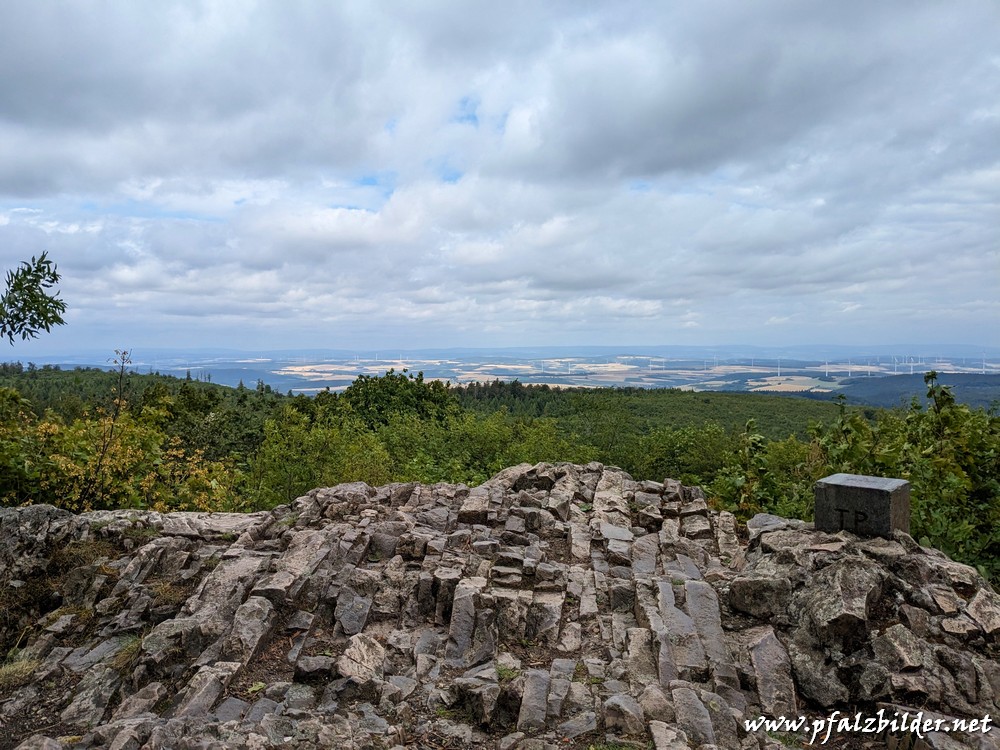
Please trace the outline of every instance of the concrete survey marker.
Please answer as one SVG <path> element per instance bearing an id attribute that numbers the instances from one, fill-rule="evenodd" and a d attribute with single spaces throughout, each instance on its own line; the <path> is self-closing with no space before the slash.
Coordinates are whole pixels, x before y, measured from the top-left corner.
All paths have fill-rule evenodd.
<path id="1" fill-rule="evenodd" d="M 828 532 L 850 531 L 861 536 L 890 536 L 892 532 L 898 530 L 909 534 L 910 506 L 910 484 L 906 480 L 839 473 L 820 479 L 815 486 L 815 529 Z"/>

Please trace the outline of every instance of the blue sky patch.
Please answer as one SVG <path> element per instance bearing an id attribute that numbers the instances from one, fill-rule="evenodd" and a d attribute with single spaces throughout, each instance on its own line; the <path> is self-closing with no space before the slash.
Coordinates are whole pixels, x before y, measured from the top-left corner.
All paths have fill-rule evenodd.
<path id="1" fill-rule="evenodd" d="M 456 114 L 452 118 L 452 122 L 465 124 L 469 124 L 475 127 L 479 126 L 478 108 L 480 103 L 478 97 L 472 96 L 463 96 L 458 103 Z"/>

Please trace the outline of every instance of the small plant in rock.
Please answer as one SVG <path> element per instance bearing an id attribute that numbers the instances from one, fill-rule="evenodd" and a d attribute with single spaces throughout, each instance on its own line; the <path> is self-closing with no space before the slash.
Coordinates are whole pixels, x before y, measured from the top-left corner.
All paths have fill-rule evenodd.
<path id="1" fill-rule="evenodd" d="M 79 605 L 65 605 L 46 615 L 43 621 L 43 627 L 48 627 L 64 616 L 71 615 L 77 618 L 78 623 L 85 623 L 90 621 L 93 617 L 93 610 Z"/>
<path id="2" fill-rule="evenodd" d="M 438 719 L 462 723 L 474 723 L 474 719 L 467 707 L 454 707 L 450 708 L 443 706 L 438 706 L 435 710 L 435 717 Z"/>
<path id="3" fill-rule="evenodd" d="M 118 557 L 118 550 L 107 540 L 74 541 L 56 551 L 52 557 L 52 562 L 57 569 L 68 570 L 86 565 L 91 565 L 103 560 L 112 560 Z"/>
<path id="4" fill-rule="evenodd" d="M 588 745 L 588 750 L 645 750 L 652 747 L 651 743 L 641 742 L 635 742 L 623 740 L 621 741 L 609 741 L 598 744 L 592 744 Z"/>
<path id="5" fill-rule="evenodd" d="M 502 665 L 498 665 L 496 669 L 499 681 L 502 682 L 508 682 L 514 680 L 521 674 L 520 670 L 513 667 Z"/>
<path id="6" fill-rule="evenodd" d="M 123 673 L 129 672 L 135 664 L 141 653 L 143 638 L 140 634 L 135 634 L 130 636 L 126 639 L 110 662 L 111 667 L 117 671 Z"/>
<path id="7" fill-rule="evenodd" d="M 138 543 L 144 544 L 160 536 L 160 531 L 153 527 L 130 527 L 124 531 L 124 536 Z"/>
<path id="8" fill-rule="evenodd" d="M 247 690 L 247 694 L 252 696 L 262 691 L 267 687 L 266 683 L 261 681 L 257 681 L 252 684 Z"/>
<path id="9" fill-rule="evenodd" d="M 165 581 L 160 581 L 153 586 L 154 604 L 159 605 L 170 605 L 175 606 L 180 604 L 187 599 L 189 591 L 188 587 L 180 585 L 176 583 Z"/>
<path id="10" fill-rule="evenodd" d="M 120 578 L 120 571 L 107 563 L 101 563 L 98 568 L 98 572 L 103 575 L 116 581 Z"/>
<path id="11" fill-rule="evenodd" d="M 36 659 L 24 658 L 19 655 L 6 663 L 0 666 L 0 692 L 6 692 L 20 687 L 30 682 L 34 672 L 42 663 Z"/>

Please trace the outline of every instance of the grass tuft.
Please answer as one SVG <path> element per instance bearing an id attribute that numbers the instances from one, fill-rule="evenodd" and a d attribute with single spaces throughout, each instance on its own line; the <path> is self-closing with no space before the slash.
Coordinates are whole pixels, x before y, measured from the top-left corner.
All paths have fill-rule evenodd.
<path id="1" fill-rule="evenodd" d="M 130 671 L 137 660 L 141 652 L 142 644 L 143 639 L 141 635 L 135 634 L 127 638 L 110 662 L 110 666 L 118 672 L 125 673 Z"/>
<path id="2" fill-rule="evenodd" d="M 40 660 L 27 658 L 16 658 L 11 661 L 0 666 L 0 691 L 13 690 L 30 682 L 35 671 L 41 664 Z"/>

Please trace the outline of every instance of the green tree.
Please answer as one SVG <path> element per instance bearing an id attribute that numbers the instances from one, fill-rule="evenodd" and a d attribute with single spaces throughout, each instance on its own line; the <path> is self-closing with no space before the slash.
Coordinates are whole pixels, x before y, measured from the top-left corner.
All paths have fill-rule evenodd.
<path id="1" fill-rule="evenodd" d="M 41 330 L 50 331 L 52 326 L 65 324 L 62 315 L 66 308 L 65 302 L 59 298 L 59 293 L 47 292 L 61 279 L 56 267 L 48 258 L 44 251 L 39 257 L 21 263 L 17 269 L 8 271 L 6 279 L 6 289 L 0 301 L 0 337 L 6 337 L 12 345 L 18 336 L 23 340 L 36 337 Z"/>
<path id="2" fill-rule="evenodd" d="M 415 376 L 404 368 L 401 374 L 389 369 L 383 377 L 360 375 L 344 392 L 340 399 L 370 428 L 376 429 L 389 423 L 393 415 L 412 414 L 421 419 L 435 419 L 441 423 L 445 422 L 448 416 L 457 410 L 458 406 L 447 385 L 438 381 L 425 381 L 421 371 Z"/>

